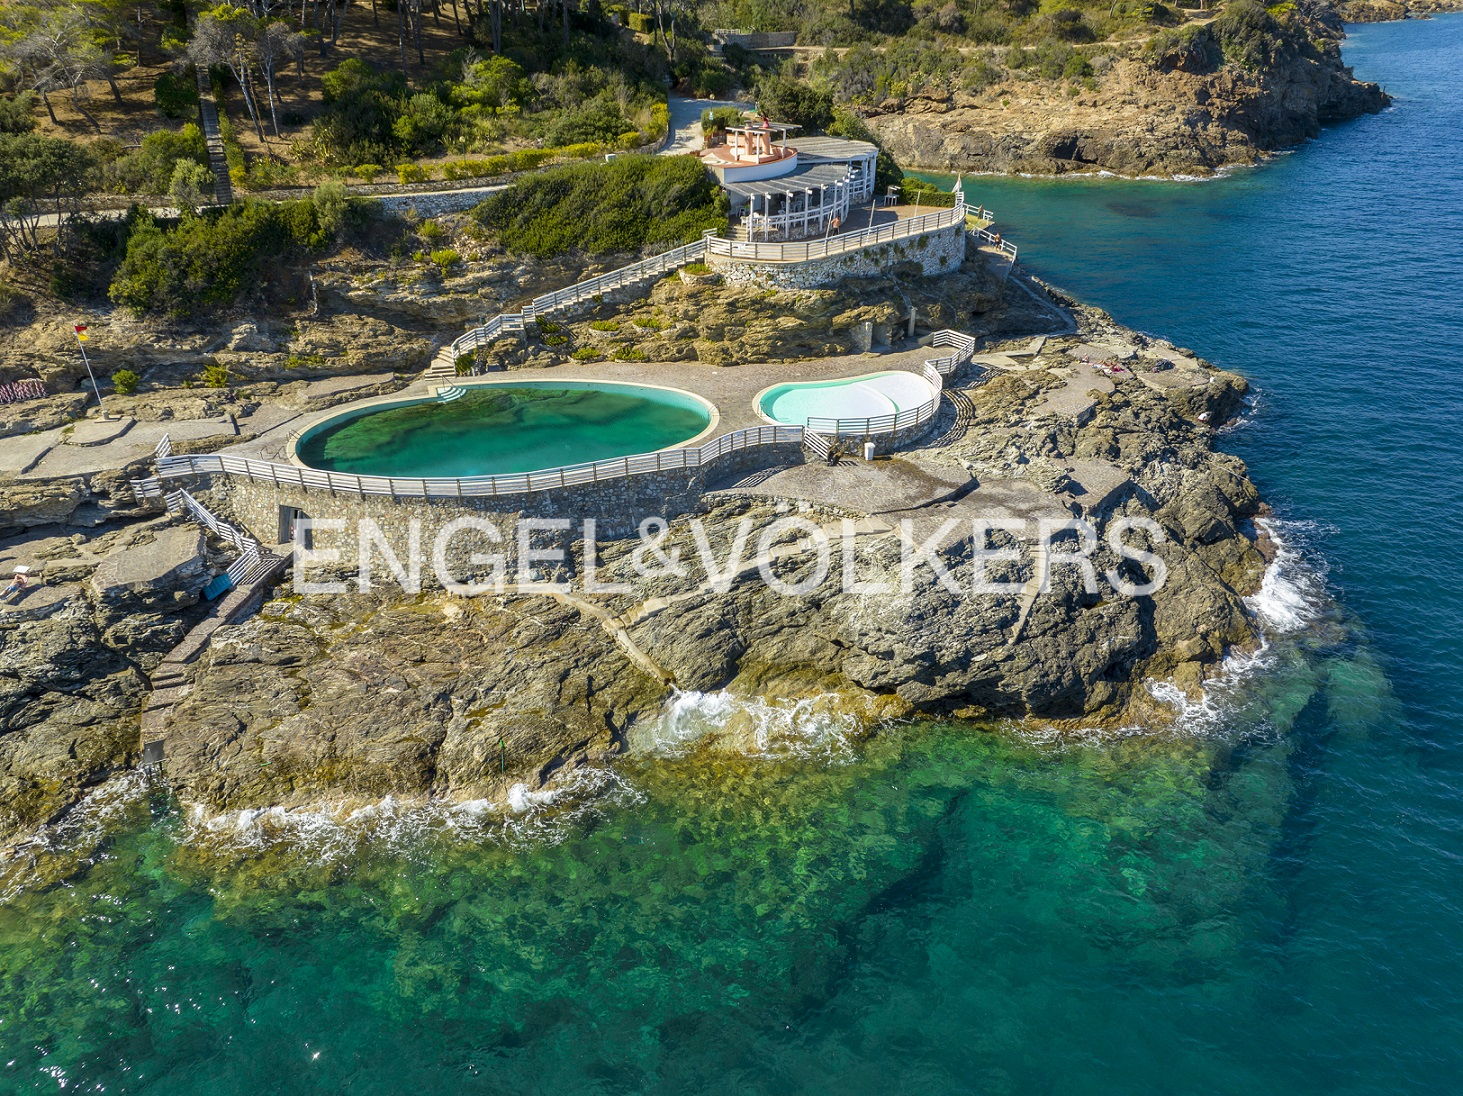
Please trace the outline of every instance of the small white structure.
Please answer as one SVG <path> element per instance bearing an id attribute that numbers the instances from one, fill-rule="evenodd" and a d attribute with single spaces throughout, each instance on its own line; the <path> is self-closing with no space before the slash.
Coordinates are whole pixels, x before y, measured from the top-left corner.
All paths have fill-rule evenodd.
<path id="1" fill-rule="evenodd" d="M 723 143 L 712 145 L 697 154 L 728 193 L 733 217 L 739 217 L 747 239 L 768 241 L 795 240 L 837 232 L 847 221 L 852 208 L 872 198 L 878 150 L 869 142 L 823 137 L 794 137 L 798 126 L 761 119 L 751 124 L 728 127 Z"/>

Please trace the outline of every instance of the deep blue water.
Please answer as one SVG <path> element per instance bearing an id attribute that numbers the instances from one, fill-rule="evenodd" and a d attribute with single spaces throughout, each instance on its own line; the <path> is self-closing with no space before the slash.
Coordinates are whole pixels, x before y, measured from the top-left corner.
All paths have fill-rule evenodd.
<path id="1" fill-rule="evenodd" d="M 1455 709 L 1463 688 L 1463 590 L 1453 564 L 1463 533 L 1453 494 L 1463 467 L 1458 379 L 1463 331 L 1463 16 L 1356 29 L 1347 56 L 1398 96 L 1393 111 L 1344 125 L 1267 167 L 1206 184 L 971 179 L 1033 269 L 1134 326 L 1165 334 L 1256 382 L 1254 414 L 1224 442 L 1243 455 L 1301 557 L 1290 577 L 1325 576 L 1334 607 L 1311 595 L 1312 622 L 1276 639 L 1266 666 L 1182 734 L 1060 746 L 971 726 L 895 728 L 868 741 L 848 741 L 827 724 L 753 710 L 768 730 L 760 756 L 631 756 L 564 813 L 471 817 L 383 812 L 353 829 L 314 819 L 276 844 L 257 826 L 237 831 L 248 853 L 218 853 L 224 834 L 196 843 L 164 802 L 127 799 L 75 846 L 97 850 L 86 870 L 0 900 L 0 1092 L 184 1093 L 624 1093 L 1363 1094 L 1452 1092 L 1463 1074 L 1463 754 Z"/>
<path id="2" fill-rule="evenodd" d="M 1463 996 L 1463 744 L 1458 707 L 1463 691 L 1463 589 L 1457 557 L 1463 533 L 1458 494 L 1463 452 L 1463 14 L 1426 21 L 1353 27 L 1344 54 L 1360 78 L 1381 81 L 1396 99 L 1389 111 L 1328 129 L 1323 137 L 1264 167 L 1216 182 L 1178 185 L 1097 181 L 967 180 L 967 193 L 992 208 L 1029 267 L 1129 325 L 1163 334 L 1252 379 L 1259 391 L 1254 415 L 1226 444 L 1248 461 L 1262 492 L 1283 516 L 1311 524 L 1307 547 L 1323 556 L 1359 636 L 1390 682 L 1390 704 L 1355 698 L 1366 734 L 1339 734 L 1335 710 L 1307 708 L 1296 729 L 1295 790 L 1273 869 L 1284 877 L 1284 969 L 1276 971 L 1271 1031 L 1253 1014 L 1255 1048 L 1276 1044 L 1294 1057 L 1288 1091 L 1412 1091 L 1398 1071 L 1458 1084 Z"/>

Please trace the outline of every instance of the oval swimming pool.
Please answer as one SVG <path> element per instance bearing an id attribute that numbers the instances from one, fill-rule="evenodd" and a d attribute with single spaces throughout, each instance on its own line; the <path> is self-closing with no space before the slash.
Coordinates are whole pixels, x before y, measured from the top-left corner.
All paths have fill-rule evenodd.
<path id="1" fill-rule="evenodd" d="M 649 452 L 688 441 L 711 425 L 715 409 L 699 398 L 683 391 L 611 382 L 571 381 L 465 383 L 462 395 L 449 400 L 435 396 L 370 405 L 326 419 L 306 430 L 295 444 L 298 461 L 312 468 L 366 475 L 453 478 L 525 472 Z"/>
<path id="2" fill-rule="evenodd" d="M 811 382 L 791 382 L 770 387 L 758 395 L 757 410 L 770 421 L 791 425 L 805 425 L 810 418 L 847 419 L 870 418 L 917 408 L 937 395 L 927 380 L 910 372 L 892 370 L 850 378 Z"/>

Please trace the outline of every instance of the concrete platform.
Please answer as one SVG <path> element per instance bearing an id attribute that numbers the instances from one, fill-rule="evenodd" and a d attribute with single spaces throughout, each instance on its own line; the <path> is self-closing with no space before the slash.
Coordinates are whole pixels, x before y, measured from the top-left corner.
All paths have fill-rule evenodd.
<path id="1" fill-rule="evenodd" d="M 15 475 L 23 475 L 35 466 L 53 447 L 63 443 L 62 430 L 58 428 L 31 434 L 0 438 L 0 470 Z"/>
<path id="2" fill-rule="evenodd" d="M 75 424 L 65 438 L 66 444 L 81 447 L 90 447 L 110 443 L 128 432 L 136 421 L 128 416 L 114 419 L 87 419 Z"/>
<path id="3" fill-rule="evenodd" d="M 1091 416 L 1097 400 L 1091 393 L 1108 394 L 1115 390 L 1115 385 L 1111 378 L 1088 363 L 1079 361 L 1051 371 L 1067 374 L 1062 386 L 1048 391 L 1034 409 L 1035 416 L 1053 415 L 1074 420 L 1082 426 Z"/>
<path id="4" fill-rule="evenodd" d="M 17 601 L 0 602 L 0 627 L 7 625 L 45 618 L 63 609 L 81 594 L 78 584 L 44 585 L 37 583 L 29 587 Z M 7 574 L 4 584 L 0 584 L 0 590 L 8 584 L 9 578 Z"/>

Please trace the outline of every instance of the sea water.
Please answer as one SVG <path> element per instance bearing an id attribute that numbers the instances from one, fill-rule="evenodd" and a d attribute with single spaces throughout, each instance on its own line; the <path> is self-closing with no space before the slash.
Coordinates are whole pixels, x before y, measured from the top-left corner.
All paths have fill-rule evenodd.
<path id="1" fill-rule="evenodd" d="M 1207 184 L 970 180 L 1034 270 L 1138 327 L 1161 333 L 1253 378 L 1258 393 L 1248 420 L 1221 440 L 1251 463 L 1286 552 L 1252 606 L 1270 628 L 1270 645 L 1162 735 L 1130 730 L 1077 737 L 967 725 L 895 727 L 866 740 L 817 708 L 683 694 L 630 758 L 552 794 L 441 809 L 389 803 L 353 813 L 191 819 L 140 780 L 94 801 L 0 905 L 0 1091 L 139 1093 L 1044 1093 L 1365 1094 L 1451 1091 L 1461 1074 L 1463 756 L 1456 712 L 1463 689 L 1463 587 L 1455 574 L 1463 289 L 1463 16 L 1357 28 L 1347 59 L 1397 96 L 1392 111 L 1343 125 L 1270 165 Z M 709 751 L 693 739 L 752 721 Z"/>

